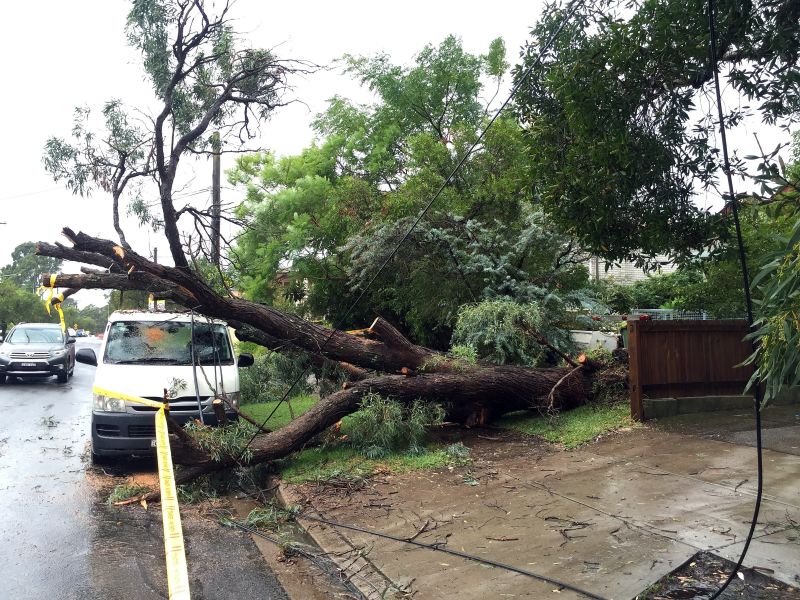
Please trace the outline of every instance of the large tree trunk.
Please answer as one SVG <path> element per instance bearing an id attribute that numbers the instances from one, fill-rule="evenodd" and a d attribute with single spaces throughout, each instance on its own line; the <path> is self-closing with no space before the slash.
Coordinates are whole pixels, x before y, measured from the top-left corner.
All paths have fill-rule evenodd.
<path id="1" fill-rule="evenodd" d="M 176 268 L 160 265 L 114 243 L 65 229 L 63 234 L 73 243 L 72 247 L 39 243 L 38 254 L 71 260 L 78 260 L 102 267 L 107 271 L 57 275 L 55 286 L 70 288 L 70 293 L 83 288 L 137 289 L 155 292 L 159 297 L 167 297 L 209 316 L 225 319 L 234 324 L 243 338 L 253 340 L 273 350 L 303 350 L 319 361 L 333 361 L 344 367 L 351 379 L 341 391 L 321 400 L 306 413 L 279 430 L 257 435 L 250 446 L 253 463 L 279 459 L 300 448 L 321 432 L 357 409 L 365 394 L 374 393 L 408 403 L 419 400 L 442 403 L 449 419 L 469 426 L 483 424 L 504 413 L 524 409 L 547 411 L 568 409 L 586 403 L 591 396 L 593 364 L 587 361 L 572 369 L 549 369 L 481 364 L 470 365 L 412 343 L 390 324 L 378 317 L 364 336 L 352 335 L 321 326 L 261 304 L 218 294 L 187 268 Z M 188 467 L 178 478 L 181 482 L 201 473 L 233 466 L 240 457 L 229 457 L 217 462 L 184 435 L 174 445 L 175 462 Z M 50 274 L 42 276 L 43 285 L 50 285 Z"/>
<path id="2" fill-rule="evenodd" d="M 463 373 L 435 373 L 409 377 L 396 375 L 376 377 L 357 382 L 321 400 L 308 411 L 277 431 L 256 436 L 250 447 L 252 453 L 251 464 L 279 459 L 301 448 L 317 435 L 349 414 L 355 412 L 366 394 L 373 393 L 407 403 L 420 399 L 424 401 L 439 402 L 445 407 L 447 419 L 468 425 L 483 425 L 498 416 L 511 411 L 537 409 L 543 411 L 569 409 L 585 403 L 591 384 L 591 367 L 575 373 L 558 386 L 551 407 L 549 396 L 554 387 L 570 371 L 566 369 L 532 369 L 509 366 L 478 366 Z M 193 474 L 235 466 L 237 457 L 229 457 L 218 463 L 211 461 L 207 454 L 197 447 L 175 444 L 175 462 L 193 467 Z"/>

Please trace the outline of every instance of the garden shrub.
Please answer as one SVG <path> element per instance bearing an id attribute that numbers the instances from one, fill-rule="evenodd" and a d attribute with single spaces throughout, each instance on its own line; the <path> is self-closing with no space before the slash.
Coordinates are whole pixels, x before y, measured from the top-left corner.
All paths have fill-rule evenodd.
<path id="1" fill-rule="evenodd" d="M 394 452 L 403 451 L 413 454 L 418 454 L 424 451 L 429 426 L 441 424 L 445 415 L 444 409 L 437 404 L 418 401 L 406 406 L 395 400 L 385 398 L 377 394 L 370 393 L 363 398 L 360 410 L 348 417 L 348 440 L 361 452 L 369 458 L 379 458 Z"/>

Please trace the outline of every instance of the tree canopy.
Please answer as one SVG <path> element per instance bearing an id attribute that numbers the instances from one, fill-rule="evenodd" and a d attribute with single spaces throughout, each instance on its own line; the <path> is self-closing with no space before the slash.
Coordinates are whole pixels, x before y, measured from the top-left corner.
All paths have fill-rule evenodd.
<path id="1" fill-rule="evenodd" d="M 611 260 L 631 258 L 646 262 L 662 251 L 681 256 L 704 248 L 709 241 L 727 232 L 725 226 L 693 202 L 698 190 L 718 183 L 720 156 L 712 141 L 716 124 L 711 103 L 706 101 L 711 89 L 708 22 L 705 3 L 674 0 L 635 0 L 623 3 L 612 0 L 578 4 L 575 16 L 567 23 L 553 47 L 535 67 L 517 97 L 517 111 L 524 124 L 533 170 L 532 183 L 548 214 L 589 250 Z M 800 5 L 792 0 L 741 3 L 736 0 L 721 0 L 718 4 L 719 56 L 730 86 L 754 106 L 753 110 L 766 122 L 784 124 L 797 118 L 800 107 L 800 27 Z M 525 56 L 514 72 L 518 78 L 533 62 L 539 48 L 562 24 L 566 12 L 552 4 L 533 32 Z M 728 109 L 727 125 L 738 123 L 751 109 L 745 105 Z M 742 173 L 746 163 L 739 161 L 733 167 Z"/>
<path id="2" fill-rule="evenodd" d="M 410 68 L 392 64 L 386 55 L 346 58 L 347 70 L 378 96 L 377 103 L 364 106 L 336 96 L 314 124 L 321 141 L 296 156 L 277 159 L 268 154 L 241 157 L 230 175 L 231 182 L 246 186 L 248 196 L 241 213 L 250 219 L 252 227 L 242 238 L 238 251 L 241 281 L 251 297 L 268 302 L 288 300 L 312 314 L 337 322 L 356 293 L 362 291 L 420 212 L 485 126 L 493 106 L 485 96 L 496 94 L 508 69 L 502 40 L 494 40 L 486 55 L 470 55 L 452 35 L 437 46 L 423 47 Z M 556 290 L 577 290 L 587 278 L 579 246 L 557 229 L 536 206 L 530 183 L 532 167 L 519 126 L 513 117 L 499 118 L 467 165 L 445 188 L 437 204 L 403 246 L 345 326 L 358 326 L 376 312 L 403 326 L 417 341 L 445 347 L 462 304 L 503 296 L 526 302 L 542 300 Z"/>

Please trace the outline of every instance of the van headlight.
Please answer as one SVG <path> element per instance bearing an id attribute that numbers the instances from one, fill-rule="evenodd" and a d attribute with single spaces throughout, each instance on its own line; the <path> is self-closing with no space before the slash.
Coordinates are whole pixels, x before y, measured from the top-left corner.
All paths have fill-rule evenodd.
<path id="1" fill-rule="evenodd" d="M 123 400 L 116 398 L 111 398 L 98 394 L 94 394 L 93 399 L 94 397 L 93 407 L 95 411 L 102 412 L 126 412 L 125 402 Z"/>
<path id="2" fill-rule="evenodd" d="M 240 397 L 240 392 L 238 391 L 236 392 L 231 392 L 227 394 L 227 398 L 230 404 L 237 408 L 239 407 Z"/>

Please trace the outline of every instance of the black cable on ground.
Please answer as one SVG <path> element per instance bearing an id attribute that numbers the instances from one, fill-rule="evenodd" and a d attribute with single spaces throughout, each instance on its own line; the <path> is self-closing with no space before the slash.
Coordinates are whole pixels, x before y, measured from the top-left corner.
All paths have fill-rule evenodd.
<path id="1" fill-rule="evenodd" d="M 730 205 L 734 222 L 743 282 L 748 324 L 752 330 L 754 321 L 752 300 L 750 290 L 750 281 L 738 210 L 738 203 L 734 189 L 729 159 L 719 78 L 716 39 L 716 13 L 714 0 L 708 0 L 708 11 L 711 63 L 713 73 L 725 173 L 727 181 Z M 757 492 L 754 509 L 749 531 L 740 556 L 734 568 L 720 588 L 711 596 L 710 600 L 718 598 L 736 576 L 748 551 L 758 521 L 763 489 L 763 459 L 761 421 L 761 382 L 757 379 L 753 384 L 757 458 Z"/>
<path id="2" fill-rule="evenodd" d="M 367 598 L 350 580 L 335 576 L 333 569 L 329 569 L 325 563 L 333 563 L 329 559 L 325 559 L 315 554 L 295 547 L 294 549 L 302 556 L 311 562 L 325 574 L 337 580 L 341 584 L 345 586 L 350 593 L 361 600 L 367 600 Z M 282 541 L 259 530 L 248 526 L 238 521 L 228 519 L 227 523 L 231 526 L 266 540 L 279 547 L 284 547 Z M 375 590 L 379 593 L 382 591 L 377 589 Z"/>
<path id="3" fill-rule="evenodd" d="M 336 334 L 376 280 L 419 224 L 456 174 L 458 173 L 483 139 L 488 131 L 522 86 L 532 72 L 541 62 L 545 54 L 550 48 L 572 17 L 583 0 L 571 0 L 564 11 L 564 15 L 560 24 L 543 46 L 539 50 L 537 57 L 521 75 L 506 99 L 498 109 L 484 128 L 417 217 L 409 229 L 400 240 L 341 318 L 338 327 L 333 329 L 318 350 L 320 354 Z M 275 413 L 280 405 L 285 401 L 302 378 L 306 376 L 311 365 L 305 367 L 300 374 L 293 382 L 261 425 L 261 430 Z M 258 429 L 243 448 L 237 459 L 237 463 L 259 433 Z"/>
<path id="4" fill-rule="evenodd" d="M 310 515 L 304 513 L 303 518 L 326 524 L 332 526 L 351 530 L 401 543 L 409 544 L 414 546 L 444 553 L 491 566 L 533 578 L 577 593 L 596 600 L 606 600 L 600 596 L 559 580 L 514 566 L 463 552 L 447 548 L 439 544 L 428 544 L 408 538 L 402 538 L 353 525 L 349 525 Z"/>

